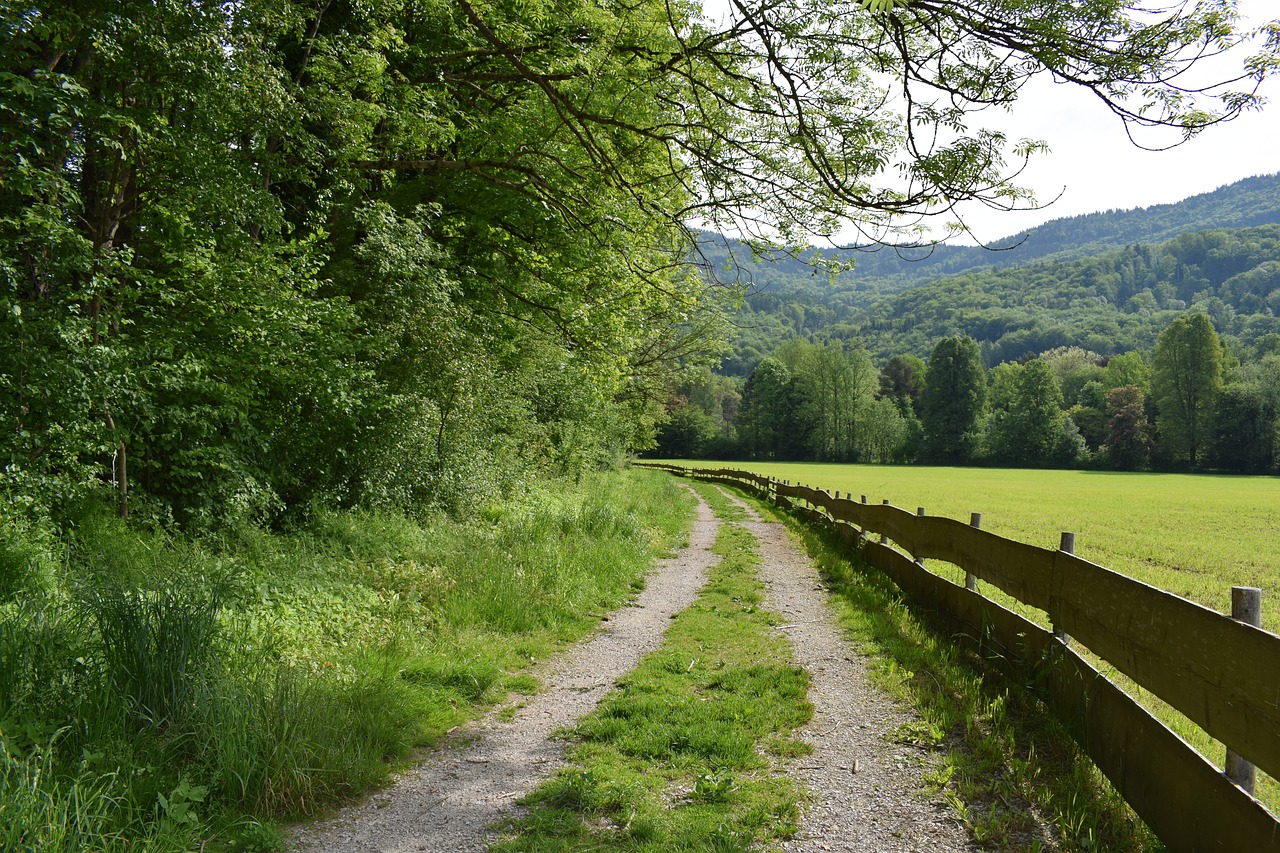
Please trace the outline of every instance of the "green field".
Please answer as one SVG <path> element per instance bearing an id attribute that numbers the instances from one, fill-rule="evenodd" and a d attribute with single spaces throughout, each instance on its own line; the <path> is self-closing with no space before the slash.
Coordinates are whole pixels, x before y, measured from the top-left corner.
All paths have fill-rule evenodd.
<path id="1" fill-rule="evenodd" d="M 1063 530 L 1076 533 L 1076 553 L 1083 558 L 1227 613 L 1233 584 L 1263 588 L 1263 623 L 1267 629 L 1280 634 L 1280 478 L 1076 471 L 850 465 L 807 463 L 736 463 L 688 462 L 692 467 L 747 469 L 776 478 L 882 502 L 913 511 L 922 506 L 929 513 L 968 521 L 971 513 L 982 512 L 982 527 L 998 535 L 1040 547 L 1057 548 Z"/>
<path id="2" fill-rule="evenodd" d="M 1080 557 L 1229 614 L 1231 586 L 1240 585 L 1263 589 L 1263 626 L 1280 634 L 1280 478 L 1229 476 L 1040 470 L 851 465 L 811 463 L 721 463 L 696 461 L 683 463 L 696 468 L 734 468 L 844 494 L 876 504 L 886 500 L 899 508 L 968 521 L 972 512 L 982 512 L 982 528 L 1007 538 L 1046 548 L 1058 548 L 1062 531 L 1075 532 L 1075 551 Z M 1179 712 L 1113 670 L 1108 675 L 1216 765 L 1221 766 L 1225 748 Z M 1259 772 L 1257 796 L 1272 811 L 1280 814 L 1280 782 Z M 1044 614 L 1012 600 L 983 583 L 982 593 L 1047 626 Z M 926 567 L 959 583 L 963 573 L 949 564 L 930 560 Z"/>

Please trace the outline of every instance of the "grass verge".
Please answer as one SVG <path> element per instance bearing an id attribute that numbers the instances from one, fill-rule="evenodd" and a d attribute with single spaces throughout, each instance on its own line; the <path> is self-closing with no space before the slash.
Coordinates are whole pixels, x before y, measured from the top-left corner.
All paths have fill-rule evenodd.
<path id="1" fill-rule="evenodd" d="M 493 848 L 498 853 L 573 851 L 608 849 L 640 851 L 745 851 L 752 845 L 788 837 L 795 833 L 801 792 L 793 781 L 777 772 L 770 757 L 802 755 L 807 745 L 791 737 L 794 730 L 811 717 L 807 675 L 791 661 L 787 641 L 771 630 L 781 620 L 760 607 L 763 596 L 753 538 L 742 527 L 723 525 L 714 550 L 723 557 L 697 601 L 673 620 L 662 647 L 645 658 L 602 705 L 567 734 L 573 741 L 570 766 L 529 796 L 530 815 L 509 825 L 506 840 Z"/>
<path id="2" fill-rule="evenodd" d="M 923 613 L 916 611 L 889 579 L 859 561 L 840 540 L 752 498 L 761 513 L 785 521 L 820 568 L 842 626 L 870 661 L 869 672 L 878 686 L 914 707 L 921 719 L 897 733 L 901 740 L 942 750 L 941 766 L 925 779 L 942 793 L 978 843 L 1007 851 L 1095 850 L 1160 851 L 1163 846 L 1116 793 L 1036 696 L 1024 687 L 1031 675 L 1011 668 L 1009 662 L 985 660 L 970 645 L 945 634 Z"/>
<path id="3" fill-rule="evenodd" d="M 87 511 L 64 542 L 31 547 L 6 541 L 5 552 L 23 554 L 26 581 L 0 599 L 0 846 L 5 850 L 265 850 L 280 842 L 273 820 L 310 815 L 383 780 L 397 761 L 511 690 L 536 689 L 525 667 L 591 630 L 601 615 L 635 594 L 658 552 L 666 552 L 687 530 L 691 498 L 668 477 L 650 472 L 625 472 L 540 487 L 473 520 L 434 518 L 425 523 L 379 513 L 315 510 L 305 525 L 282 536 L 248 526 L 193 542 L 130 528 L 109 516 Z"/>

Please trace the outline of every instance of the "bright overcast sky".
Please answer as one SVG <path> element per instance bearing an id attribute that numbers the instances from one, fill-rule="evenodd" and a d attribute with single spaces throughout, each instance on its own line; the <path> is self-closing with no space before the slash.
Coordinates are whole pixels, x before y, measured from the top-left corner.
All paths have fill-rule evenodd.
<path id="1" fill-rule="evenodd" d="M 1280 172 L 1280 80 L 1272 79 L 1262 92 L 1272 102 L 1260 112 L 1247 113 L 1234 121 L 1208 129 L 1194 139 L 1169 151 L 1154 152 L 1138 149 L 1129 142 L 1120 123 L 1098 100 L 1079 87 L 1036 80 L 1035 88 L 1028 88 L 1002 125 L 1010 138 L 1044 139 L 1052 150 L 1035 158 L 1018 183 L 1033 188 L 1042 204 L 1062 195 L 1053 205 L 1035 212 L 998 212 L 980 208 L 966 211 L 966 220 L 979 238 L 990 243 L 1052 219 L 1111 209 L 1123 209 L 1175 202 L 1251 176 Z M 1253 26 L 1280 15 L 1274 0 L 1239 0 L 1239 9 Z"/>
<path id="2" fill-rule="evenodd" d="M 1127 209 L 1175 202 L 1248 177 L 1280 172 L 1280 79 L 1269 80 L 1261 93 L 1272 102 L 1261 111 L 1248 113 L 1231 122 L 1210 128 L 1190 141 L 1166 151 L 1145 151 L 1131 144 L 1120 121 L 1093 95 L 1078 85 L 1056 84 L 1046 77 L 1031 82 L 1008 115 L 993 113 L 976 116 L 978 124 L 1002 129 L 1011 140 L 1034 139 L 1046 141 L 1051 151 L 1036 155 L 1016 183 L 1033 189 L 1040 204 L 1054 203 L 1035 211 L 994 211 L 978 204 L 963 209 L 964 218 L 978 239 L 989 245 L 1049 220 L 1112 209 Z M 1236 0 L 1245 26 L 1251 28 L 1280 17 L 1278 0 Z M 728 0 L 703 0 L 703 8 L 717 20 L 727 13 Z M 854 228 L 835 236 L 837 245 L 860 240 Z M 1178 137 L 1172 131 L 1161 138 L 1166 144 Z M 1149 133 L 1142 138 L 1151 146 L 1158 142 Z"/>

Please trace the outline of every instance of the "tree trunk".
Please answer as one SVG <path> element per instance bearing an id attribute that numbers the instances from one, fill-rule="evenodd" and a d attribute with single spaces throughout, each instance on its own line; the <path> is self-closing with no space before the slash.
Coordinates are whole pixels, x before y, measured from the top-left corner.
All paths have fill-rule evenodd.
<path id="1" fill-rule="evenodd" d="M 128 519 L 128 484 L 127 447 L 123 438 L 118 438 L 116 448 L 112 462 L 112 471 L 117 493 L 117 509 L 119 517 L 123 519 Z M 114 432 L 116 428 L 113 418 L 108 409 L 105 413 L 105 422 L 108 429 Z"/>

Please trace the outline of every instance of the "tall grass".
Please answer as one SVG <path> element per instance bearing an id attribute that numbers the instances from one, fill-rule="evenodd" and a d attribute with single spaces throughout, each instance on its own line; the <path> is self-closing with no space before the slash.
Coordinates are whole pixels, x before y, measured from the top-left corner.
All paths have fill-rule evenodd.
<path id="1" fill-rule="evenodd" d="M 20 541 L 8 551 L 25 555 L 23 580 L 0 604 L 0 748 L 4 757 L 5 849 L 194 850 L 268 849 L 278 840 L 269 820 L 313 813 L 383 780 L 396 761 L 502 695 L 529 664 L 590 630 L 600 616 L 636 592 L 656 553 L 670 546 L 686 527 L 690 498 L 667 477 L 632 472 L 539 487 L 474 519 L 436 518 L 424 523 L 388 514 L 315 508 L 306 524 L 282 536 L 244 525 L 197 542 L 130 528 L 105 513 L 90 511 L 78 518 L 59 549 Z"/>
<path id="2" fill-rule="evenodd" d="M 222 584 L 191 583 L 176 579 L 154 589 L 134 589 L 107 581 L 86 585 L 80 603 L 83 614 L 91 620 L 102 669 L 103 687 L 113 701 L 124 700 L 131 715 L 142 724 L 157 728 L 183 726 L 207 680 L 213 676 L 222 635 L 219 617 L 222 607 Z"/>
<path id="3" fill-rule="evenodd" d="M 114 774 L 92 776 L 82 771 L 70 776 L 59 773 L 54 763 L 55 750 L 50 742 L 19 755 L 13 754 L 4 740 L 0 742 L 0 849 L 11 851 L 45 851 L 49 853 L 76 853 L 89 849 L 109 851 L 126 849 L 126 837 L 115 828 L 114 814 L 120 799 L 120 786 Z"/>

